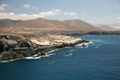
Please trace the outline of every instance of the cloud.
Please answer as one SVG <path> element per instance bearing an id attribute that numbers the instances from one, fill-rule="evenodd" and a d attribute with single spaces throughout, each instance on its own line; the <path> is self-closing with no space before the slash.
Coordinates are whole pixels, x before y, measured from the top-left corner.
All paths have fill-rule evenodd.
<path id="1" fill-rule="evenodd" d="M 74 16 L 78 14 L 75 12 L 63 12 L 65 13 L 62 15 Z"/>
<path id="2" fill-rule="evenodd" d="M 28 8 L 32 5 L 29 4 L 26 4 L 22 6 L 27 9 Z"/>
<path id="3" fill-rule="evenodd" d="M 39 15 L 44 16 L 49 16 L 60 15 L 61 14 L 61 10 L 59 9 L 55 9 L 57 10 L 53 10 L 45 12 L 40 12 Z"/>
<path id="4" fill-rule="evenodd" d="M 38 10 L 38 8 L 29 4 L 24 4 L 23 7 L 27 9 L 31 7 L 32 9 L 37 10 Z"/>
<path id="5" fill-rule="evenodd" d="M 32 15 L 24 14 L 16 14 L 13 12 L 9 12 L 11 13 L 0 13 L 0 19 L 10 19 L 17 20 L 21 20 L 34 19 L 39 17 L 43 17 L 45 16 L 41 16 L 38 14 L 30 14 Z"/>
<path id="6" fill-rule="evenodd" d="M 52 10 L 45 12 L 41 12 L 37 14 L 15 14 L 14 12 L 6 13 L 0 13 L 0 19 L 7 19 L 5 18 L 9 19 L 18 20 L 22 20 L 33 19 L 41 17 L 44 18 L 48 16 L 52 16 L 59 15 L 61 14 L 61 10 L 59 9 L 54 9 L 56 10 Z"/>
<path id="7" fill-rule="evenodd" d="M 32 7 L 32 9 L 38 10 L 38 8 L 36 7 Z"/>
<path id="8" fill-rule="evenodd" d="M 117 17 L 118 20 L 120 20 L 120 17 Z"/>
<path id="9" fill-rule="evenodd" d="M 64 12 L 63 16 L 64 15 L 69 15 L 69 12 Z"/>
<path id="10" fill-rule="evenodd" d="M 21 20 L 34 19 L 39 17 L 43 17 L 45 16 L 41 16 L 38 14 L 30 14 L 32 15 L 24 14 L 15 14 L 12 12 L 10 13 L 0 13 L 0 18 L 2 18 L 1 14 L 2 15 L 4 15 L 3 19 L 6 18 L 12 19 L 15 20 Z"/>
<path id="11" fill-rule="evenodd" d="M 72 16 L 76 15 L 78 14 L 74 12 L 70 12 L 69 15 Z"/>
<path id="12" fill-rule="evenodd" d="M 78 17 L 74 17 L 74 19 L 81 19 Z"/>
<path id="13" fill-rule="evenodd" d="M 0 11 L 4 11 L 5 9 L 5 7 L 9 6 L 6 4 L 1 4 L 0 7 Z"/>

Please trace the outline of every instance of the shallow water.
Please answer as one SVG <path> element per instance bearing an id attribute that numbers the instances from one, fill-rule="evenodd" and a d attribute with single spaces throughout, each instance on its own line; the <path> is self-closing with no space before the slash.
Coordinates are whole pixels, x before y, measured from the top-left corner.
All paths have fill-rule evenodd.
<path id="1" fill-rule="evenodd" d="M 90 45 L 86 48 L 82 48 L 81 45 L 77 45 L 76 47 L 61 49 L 54 52 L 50 52 L 50 54 L 54 54 L 52 55 L 47 57 L 43 57 L 38 59 L 25 59 L 14 61 L 7 63 L 1 63 L 0 66 L 0 80 L 120 80 L 120 36 L 114 35 L 108 35 L 106 36 L 75 36 L 78 38 L 83 38 L 93 42 L 94 43 L 88 44 Z"/>

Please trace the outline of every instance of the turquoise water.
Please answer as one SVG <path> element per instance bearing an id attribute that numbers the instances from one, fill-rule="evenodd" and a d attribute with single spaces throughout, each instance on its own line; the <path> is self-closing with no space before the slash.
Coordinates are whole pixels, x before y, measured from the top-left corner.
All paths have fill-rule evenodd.
<path id="1" fill-rule="evenodd" d="M 0 66 L 0 80 L 120 80 L 120 36 L 114 35 L 109 35 L 105 36 L 75 36 L 78 38 L 83 38 L 93 42 L 94 43 L 89 44 L 87 48 L 83 48 L 79 45 L 75 47 L 62 49 L 55 51 L 56 52 L 51 52 L 52 56 L 48 57 L 43 57 L 39 59 L 30 59 L 28 60 L 24 59 L 11 62 L 7 63 L 1 63 Z"/>

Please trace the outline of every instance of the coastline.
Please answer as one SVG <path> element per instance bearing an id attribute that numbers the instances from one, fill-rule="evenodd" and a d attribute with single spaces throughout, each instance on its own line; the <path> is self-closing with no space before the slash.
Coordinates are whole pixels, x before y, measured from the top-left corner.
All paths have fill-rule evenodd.
<path id="1" fill-rule="evenodd" d="M 90 42 L 83 39 L 74 38 L 70 36 L 57 35 L 48 35 L 50 36 L 46 38 L 49 38 L 48 41 L 47 41 L 43 43 L 43 41 L 41 42 L 40 43 L 38 38 L 37 40 L 35 36 L 34 40 L 35 41 L 31 41 L 31 39 L 33 40 L 33 38 L 28 39 L 24 39 L 22 38 L 21 40 L 21 37 L 18 38 L 18 35 L 16 40 L 16 36 L 10 35 L 8 39 L 7 37 L 7 39 L 2 39 L 9 36 L 7 35 L 2 35 L 2 37 L 0 41 L 0 44 L 1 46 L 1 42 L 8 46 L 7 49 L 8 47 L 10 48 L 6 51 L 2 51 L 0 55 L 2 55 L 2 57 L 0 57 L 0 63 L 4 63 L 6 62 L 18 60 L 23 59 L 34 59 L 32 58 L 37 59 L 45 56 L 49 56 L 52 54 L 45 54 L 48 53 L 51 51 L 56 50 L 63 48 L 69 47 L 73 47 L 81 43 L 86 43 Z M 20 39 L 17 41 L 22 42 L 20 41 L 24 42 L 24 46 L 23 43 L 20 45 L 23 45 L 19 47 L 17 43 L 16 45 L 17 38 L 18 39 Z M 5 44 L 9 42 L 10 42 L 13 44 Z M 48 46 L 47 42 L 50 41 L 50 43 Z M 64 39 L 59 39 L 62 37 Z M 10 38 L 11 36 L 13 39 Z M 57 36 L 57 38 L 55 37 Z M 51 40 L 52 38 L 52 42 Z M 11 40 L 13 41 L 10 41 Z M 5 41 L 7 42 L 4 42 Z"/>

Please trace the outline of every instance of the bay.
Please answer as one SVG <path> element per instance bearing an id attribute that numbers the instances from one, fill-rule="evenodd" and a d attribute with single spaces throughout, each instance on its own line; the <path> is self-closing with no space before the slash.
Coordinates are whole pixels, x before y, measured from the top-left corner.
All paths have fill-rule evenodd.
<path id="1" fill-rule="evenodd" d="M 43 57 L 39 59 L 24 59 L 10 62 L 6 63 L 0 63 L 0 80 L 120 80 L 120 36 L 118 35 L 105 35 L 100 36 L 74 36 L 77 38 L 83 38 L 87 40 L 93 42 L 87 45 L 89 46 L 86 48 L 82 48 L 81 45 L 77 45 L 76 47 L 61 49 L 58 50 L 53 52 L 50 52 L 51 56 L 47 57 Z"/>

